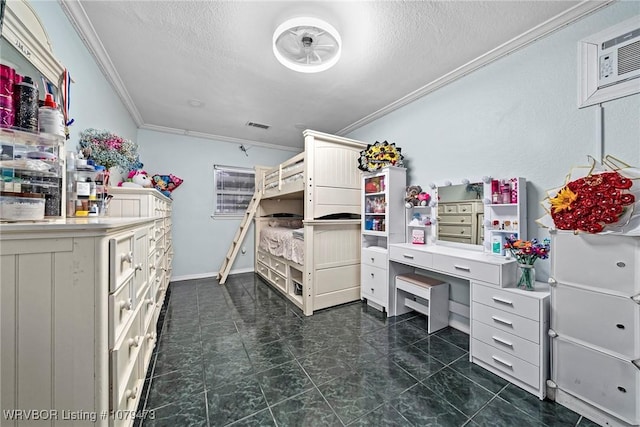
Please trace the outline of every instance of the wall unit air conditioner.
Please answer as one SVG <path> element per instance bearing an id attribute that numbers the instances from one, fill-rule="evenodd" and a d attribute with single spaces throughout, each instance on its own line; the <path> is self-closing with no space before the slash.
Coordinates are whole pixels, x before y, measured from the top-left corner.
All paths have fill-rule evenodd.
<path id="1" fill-rule="evenodd" d="M 633 94 L 640 93 L 640 14 L 632 18 L 580 41 L 579 46 L 579 70 L 578 107 L 580 108 L 608 101 Z"/>

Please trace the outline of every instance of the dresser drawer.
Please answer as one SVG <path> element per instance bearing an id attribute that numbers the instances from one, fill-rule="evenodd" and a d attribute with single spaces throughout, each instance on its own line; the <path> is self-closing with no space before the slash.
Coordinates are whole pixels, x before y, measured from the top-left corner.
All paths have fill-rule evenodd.
<path id="1" fill-rule="evenodd" d="M 440 221 L 439 230 L 440 235 L 448 235 L 464 237 L 471 237 L 471 224 L 465 225 L 444 225 Z"/>
<path id="2" fill-rule="evenodd" d="M 539 345 L 540 336 L 540 323 L 514 314 L 483 305 L 474 301 L 472 304 L 472 313 L 473 321 L 479 321 L 497 329 L 510 333 L 528 340 Z"/>
<path id="3" fill-rule="evenodd" d="M 119 416 L 114 418 L 113 427 L 129 427 L 133 425 L 132 420 L 136 410 L 142 391 L 144 379 L 132 374 L 123 387 L 123 392 L 119 400 L 114 403 L 112 407 Z"/>
<path id="4" fill-rule="evenodd" d="M 129 328 L 117 342 L 111 353 L 111 369 L 112 397 L 114 402 L 122 402 L 122 399 L 128 387 L 130 387 L 132 378 L 138 379 L 139 375 L 139 368 L 138 356 L 144 337 L 141 331 L 141 310 L 137 310 L 134 318 Z"/>
<path id="5" fill-rule="evenodd" d="M 540 372 L 538 367 L 506 352 L 498 349 L 476 339 L 472 339 L 472 358 L 481 361 L 490 366 L 537 389 L 540 385 Z"/>
<path id="6" fill-rule="evenodd" d="M 110 270 L 109 281 L 109 291 L 113 292 L 134 274 L 134 243 L 135 241 L 133 232 L 127 234 L 118 236 L 109 240 L 109 253 L 110 259 L 109 266 Z"/>
<path id="7" fill-rule="evenodd" d="M 273 283 L 280 288 L 286 291 L 287 287 L 287 281 L 285 277 L 277 273 L 273 270 L 270 270 L 270 278 Z"/>
<path id="8" fill-rule="evenodd" d="M 362 264 L 365 264 L 381 268 L 387 268 L 387 252 L 383 250 L 377 249 L 362 248 L 361 258 Z"/>
<path id="9" fill-rule="evenodd" d="M 395 246 L 391 245 L 389 252 L 389 259 L 395 261 L 414 266 L 426 268 L 430 268 L 433 263 L 433 254 L 413 248 L 402 246 Z"/>
<path id="10" fill-rule="evenodd" d="M 535 321 L 540 321 L 540 300 L 516 293 L 505 288 L 498 288 L 472 283 L 472 287 L 473 300 L 487 306 L 531 319 Z"/>
<path id="11" fill-rule="evenodd" d="M 259 273 L 263 275 L 264 277 L 269 278 L 269 268 L 265 265 L 260 262 L 257 263 L 258 273 Z"/>
<path id="12" fill-rule="evenodd" d="M 142 326 L 141 326 L 143 331 L 148 328 L 154 313 L 156 306 L 155 293 L 155 289 L 153 290 L 149 287 L 147 287 L 142 299 L 139 303 L 141 312 Z"/>
<path id="13" fill-rule="evenodd" d="M 285 278 L 288 276 L 287 271 L 287 265 L 280 259 L 275 257 L 271 257 L 270 260 L 270 267 L 275 271 Z"/>
<path id="14" fill-rule="evenodd" d="M 266 253 L 262 251 L 258 251 L 257 256 L 259 261 L 268 266 L 270 262 L 270 256 Z"/>
<path id="15" fill-rule="evenodd" d="M 596 406 L 624 420 L 629 424 L 636 425 L 640 423 L 640 369 L 629 361 L 617 358 L 590 348 L 582 346 L 576 343 L 557 337 L 552 340 L 552 377 L 557 384 L 559 388 Z"/>
<path id="16" fill-rule="evenodd" d="M 442 215 L 440 218 L 440 224 L 453 225 L 465 225 L 470 226 L 472 222 L 472 216 L 467 214 L 468 215 Z"/>
<path id="17" fill-rule="evenodd" d="M 124 285 L 120 286 L 116 292 L 109 295 L 109 343 L 109 347 L 112 348 L 124 330 L 135 310 L 135 303 L 133 295 L 133 277 L 131 277 Z"/>
<path id="18" fill-rule="evenodd" d="M 536 366 L 540 366 L 540 348 L 538 344 L 532 342 L 497 328 L 492 327 L 476 320 L 472 322 L 472 337 L 484 343 L 501 350 L 510 355 L 517 357 L 530 363 Z"/>
<path id="19" fill-rule="evenodd" d="M 452 274 L 456 276 L 492 283 L 500 284 L 500 266 L 476 261 L 434 254 L 433 257 L 433 269 L 439 270 L 443 272 Z"/>
<path id="20" fill-rule="evenodd" d="M 626 296 L 632 296 L 640 293 L 640 238 L 636 237 L 581 233 L 577 235 L 564 232 L 557 232 L 552 239 L 551 257 L 552 263 L 553 278 L 558 282 L 592 287 Z M 597 266 L 597 268 L 585 268 L 585 266 Z"/>
<path id="21" fill-rule="evenodd" d="M 389 295 L 388 284 L 388 274 L 387 269 L 380 268 L 367 265 L 361 265 L 361 294 L 362 296 L 388 308 L 388 299 Z"/>
<path id="22" fill-rule="evenodd" d="M 584 342 L 618 354 L 631 360 L 640 359 L 640 306 L 631 299 L 569 286 L 560 283 L 552 288 L 552 297 L 554 306 L 563 308 L 558 310 L 553 310 L 552 317 L 553 328 L 560 336 L 567 337 Z"/>

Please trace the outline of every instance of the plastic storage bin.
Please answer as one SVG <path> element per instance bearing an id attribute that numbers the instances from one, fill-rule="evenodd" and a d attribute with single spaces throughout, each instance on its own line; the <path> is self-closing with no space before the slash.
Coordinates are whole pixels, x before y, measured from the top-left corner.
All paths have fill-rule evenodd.
<path id="1" fill-rule="evenodd" d="M 45 213 L 45 199 L 44 194 L 30 193 L 12 193 L 0 192 L 0 220 L 7 221 L 15 221 L 40 220 L 44 219 Z"/>

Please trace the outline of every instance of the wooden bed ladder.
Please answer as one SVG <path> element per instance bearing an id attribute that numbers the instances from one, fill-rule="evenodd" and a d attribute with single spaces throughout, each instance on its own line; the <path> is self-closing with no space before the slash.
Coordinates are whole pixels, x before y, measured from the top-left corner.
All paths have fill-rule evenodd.
<path id="1" fill-rule="evenodd" d="M 225 283 L 231 268 L 243 242 L 261 199 L 262 195 L 261 189 L 256 189 L 244 215 L 240 225 L 237 231 L 218 273 L 219 284 L 221 285 Z"/>

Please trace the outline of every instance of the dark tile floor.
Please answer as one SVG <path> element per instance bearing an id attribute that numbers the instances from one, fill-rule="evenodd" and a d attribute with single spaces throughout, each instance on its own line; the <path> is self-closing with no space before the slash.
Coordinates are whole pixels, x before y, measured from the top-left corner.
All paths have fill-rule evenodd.
<path id="1" fill-rule="evenodd" d="M 145 426 L 340 426 L 596 426 L 592 422 L 558 404 L 538 399 L 468 361 L 468 336 L 450 327 L 428 336 L 425 317 L 416 313 L 389 319 L 359 301 L 320 311 L 308 317 L 252 273 L 229 276 L 226 286 L 219 286 L 214 279 L 173 282 L 158 326 L 160 334 L 146 381 L 139 409 L 148 411 L 148 418 L 135 424 Z"/>

